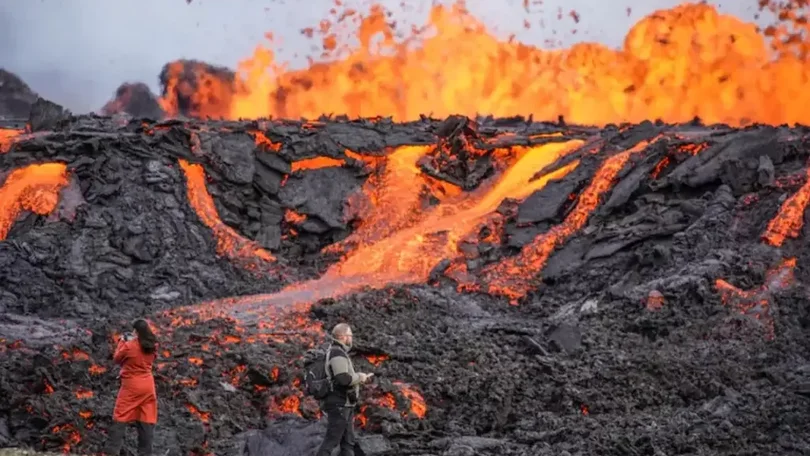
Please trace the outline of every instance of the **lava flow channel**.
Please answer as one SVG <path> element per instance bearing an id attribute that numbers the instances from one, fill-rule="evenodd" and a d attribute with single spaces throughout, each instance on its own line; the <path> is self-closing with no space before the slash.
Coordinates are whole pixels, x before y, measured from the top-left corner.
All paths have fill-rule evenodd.
<path id="1" fill-rule="evenodd" d="M 0 128 L 0 154 L 8 152 L 13 144 L 24 134 L 23 130 L 13 129 Z"/>
<path id="2" fill-rule="evenodd" d="M 191 164 L 183 159 L 178 161 L 186 177 L 187 185 L 187 196 L 190 204 L 202 222 L 212 230 L 217 243 L 217 253 L 235 259 L 249 260 L 257 258 L 266 261 L 275 261 L 275 257 L 269 252 L 261 248 L 258 244 L 243 237 L 234 230 L 223 223 L 219 217 L 213 200 L 206 187 L 205 178 L 205 172 L 202 166 L 198 164 Z"/>
<path id="3" fill-rule="evenodd" d="M 42 215 L 50 214 L 58 205 L 60 192 L 68 182 L 66 165 L 62 163 L 46 163 L 30 165 L 13 171 L 7 178 L 0 189 L 0 241 L 4 240 L 8 234 L 13 224 L 22 211 L 27 210 Z"/>
<path id="4" fill-rule="evenodd" d="M 447 197 L 438 205 L 428 209 L 421 208 L 421 193 L 413 190 L 421 185 L 430 187 L 430 179 L 419 171 L 417 162 L 430 148 L 425 146 L 406 146 L 399 148 L 386 158 L 385 169 L 378 178 L 368 180 L 362 191 L 368 201 L 363 214 L 368 216 L 340 248 L 348 251 L 339 262 L 332 266 L 318 279 L 291 285 L 277 293 L 226 298 L 178 309 L 172 312 L 176 320 L 192 324 L 196 320 L 232 316 L 244 324 L 254 324 L 269 317 L 274 318 L 292 309 L 305 310 L 311 303 L 321 299 L 340 296 L 365 287 L 381 288 L 393 283 L 419 283 L 427 281 L 431 270 L 444 259 L 454 260 L 463 254 L 458 250 L 458 242 L 477 228 L 484 226 L 505 198 L 522 199 L 545 186 L 549 181 L 562 178 L 580 164 L 576 160 L 537 179 L 531 179 L 538 171 L 577 149 L 585 143 L 579 139 L 528 147 L 514 147 L 513 152 L 519 157 L 499 178 L 475 191 Z M 187 317 L 188 312 L 194 313 L 195 317 Z"/>
<path id="5" fill-rule="evenodd" d="M 443 259 L 454 259 L 463 255 L 458 250 L 459 241 L 480 226 L 490 214 L 494 213 L 505 198 L 523 199 L 546 185 L 551 180 L 562 178 L 578 165 L 576 161 L 534 180 L 530 178 L 538 171 L 584 144 L 581 139 L 518 149 L 521 156 L 493 185 L 471 193 L 449 198 L 445 202 L 428 211 L 420 211 L 415 207 L 402 206 L 402 202 L 413 205 L 416 201 L 386 201 L 388 207 L 395 203 L 396 217 L 388 217 L 384 210 L 380 214 L 381 204 L 375 209 L 375 218 L 380 221 L 386 220 L 405 227 L 380 239 L 377 228 L 379 223 L 364 224 L 350 238 L 359 245 L 327 271 L 322 280 L 330 281 L 348 277 L 369 277 L 365 286 L 380 287 L 392 282 L 411 283 L 427 281 L 430 271 Z M 388 164 L 395 168 L 406 167 L 410 169 L 416 168 L 416 161 L 406 160 L 394 160 Z M 395 189 L 385 188 L 385 196 L 401 195 Z M 409 216 L 420 217 L 412 223 Z"/>
<path id="6" fill-rule="evenodd" d="M 795 238 L 799 235 L 804 223 L 804 213 L 810 199 L 810 168 L 805 173 L 806 182 L 798 191 L 785 200 L 775 217 L 771 219 L 766 230 L 762 236 L 763 241 L 770 245 L 777 247 L 781 246 L 787 238 Z"/>
<path id="7" fill-rule="evenodd" d="M 792 15 L 778 15 L 782 25 L 800 28 L 798 34 L 788 34 L 784 28 L 769 28 L 759 34 L 756 24 L 717 11 L 715 7 L 702 3 L 685 4 L 654 12 L 639 20 L 627 33 L 619 50 L 597 43 L 579 43 L 567 49 L 546 50 L 514 40 L 497 37 L 459 1 L 452 5 L 433 5 L 426 26 L 397 31 L 384 8 L 375 4 L 365 16 L 333 7 L 334 21 L 327 18 L 308 35 L 321 35 L 324 60 L 312 62 L 307 69 L 292 70 L 277 59 L 272 48 L 261 45 L 238 65 L 236 77 L 220 70 L 176 61 L 168 65 L 161 104 L 170 115 L 183 114 L 199 118 L 316 118 L 324 113 L 346 114 L 351 117 L 392 116 L 396 121 L 415 120 L 428 112 L 434 116 L 490 114 L 499 118 L 530 114 L 537 120 L 555 120 L 561 115 L 571 123 L 596 125 L 659 119 L 670 122 L 684 122 L 698 117 L 709 123 L 724 123 L 737 126 L 755 122 L 773 124 L 810 123 L 810 91 L 804 90 L 810 63 L 807 58 L 806 19 Z M 338 27 L 354 27 L 354 36 L 344 38 L 334 31 Z M 360 44 L 353 50 L 348 45 L 354 40 Z M 186 82 L 191 72 L 196 84 Z"/>
<path id="8" fill-rule="evenodd" d="M 643 151 L 652 141 L 642 141 L 631 148 L 608 158 L 597 171 L 587 189 L 581 194 L 575 207 L 562 223 L 551 228 L 548 232 L 539 235 L 530 243 L 525 246 L 517 256 L 508 258 L 497 264 L 486 268 L 483 273 L 488 292 L 509 297 L 513 303 L 533 288 L 532 283 L 543 268 L 551 253 L 584 225 L 591 213 L 597 206 L 601 196 L 612 188 L 615 178 L 633 154 Z"/>

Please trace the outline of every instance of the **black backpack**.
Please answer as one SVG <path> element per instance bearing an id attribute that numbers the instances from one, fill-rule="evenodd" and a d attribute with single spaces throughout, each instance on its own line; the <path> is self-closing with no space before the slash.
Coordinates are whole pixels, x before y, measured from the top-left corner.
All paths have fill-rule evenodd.
<path id="1" fill-rule="evenodd" d="M 324 349 L 322 348 L 309 350 L 305 356 L 304 369 L 305 367 L 305 394 L 312 396 L 316 399 L 321 400 L 328 396 L 333 390 L 331 375 L 328 365 L 330 360 L 332 346 L 331 344 Z"/>

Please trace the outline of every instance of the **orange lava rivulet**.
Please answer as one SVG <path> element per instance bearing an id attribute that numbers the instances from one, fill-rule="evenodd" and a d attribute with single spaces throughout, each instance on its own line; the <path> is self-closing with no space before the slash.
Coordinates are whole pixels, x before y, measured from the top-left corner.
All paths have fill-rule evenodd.
<path id="1" fill-rule="evenodd" d="M 223 223 L 218 216 L 213 200 L 206 187 L 204 168 L 198 164 L 191 164 L 185 160 L 179 160 L 180 166 L 186 176 L 187 186 L 187 195 L 190 203 L 203 223 L 212 230 L 217 241 L 217 252 L 221 255 L 228 255 L 236 259 L 245 259 L 258 258 L 265 261 L 274 261 L 275 257 L 270 253 L 259 246 L 254 242 L 244 238 L 231 228 Z"/>
<path id="2" fill-rule="evenodd" d="M 18 138 L 23 135 L 24 131 L 22 130 L 14 129 L 0 128 L 0 154 L 8 152 L 11 146 L 16 140 Z"/>
<path id="3" fill-rule="evenodd" d="M 563 50 L 546 50 L 494 35 L 459 2 L 451 5 L 433 5 L 426 26 L 406 32 L 394 29 L 383 7 L 374 4 L 365 16 L 339 4 L 331 10 L 335 20 L 326 20 L 308 35 L 321 35 L 324 59 L 299 70 L 291 70 L 277 60 L 271 47 L 258 45 L 252 55 L 240 62 L 236 80 L 221 78 L 200 66 L 191 69 L 199 81 L 197 90 L 181 81 L 182 68 L 176 63 L 169 67 L 168 94 L 180 93 L 191 100 L 194 116 L 232 118 L 316 118 L 324 113 L 346 114 L 352 117 L 392 116 L 396 120 L 414 120 L 427 113 L 434 116 L 490 114 L 496 116 L 533 115 L 536 120 L 556 120 L 560 114 L 569 122 L 594 125 L 660 119 L 671 122 L 689 121 L 697 116 L 707 122 L 721 122 L 739 126 L 750 123 L 810 123 L 810 113 L 804 108 L 810 101 L 810 93 L 804 89 L 810 69 L 806 42 L 798 33 L 808 28 L 796 1 L 770 7 L 779 13 L 780 23 L 760 34 L 756 26 L 702 3 L 684 4 L 649 14 L 628 30 L 621 48 L 615 50 L 599 43 L 581 43 Z M 335 30 L 353 20 L 355 48 Z M 162 98 L 162 104 L 171 115 L 177 113 L 177 101 L 170 96 Z M 761 9 L 773 2 L 759 1 Z M 408 35 L 396 40 L 398 33 Z"/>

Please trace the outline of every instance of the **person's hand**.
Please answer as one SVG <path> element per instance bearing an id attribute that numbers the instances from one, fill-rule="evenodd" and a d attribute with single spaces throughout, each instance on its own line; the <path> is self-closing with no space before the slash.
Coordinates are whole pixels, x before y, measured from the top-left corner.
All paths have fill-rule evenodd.
<path id="1" fill-rule="evenodd" d="M 373 373 L 361 373 L 359 374 L 361 383 L 365 383 L 369 381 L 374 375 Z"/>

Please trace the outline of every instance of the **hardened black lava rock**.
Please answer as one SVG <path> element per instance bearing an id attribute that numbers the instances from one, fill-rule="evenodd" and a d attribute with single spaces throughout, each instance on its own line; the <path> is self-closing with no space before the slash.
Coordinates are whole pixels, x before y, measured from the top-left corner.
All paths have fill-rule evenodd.
<path id="1" fill-rule="evenodd" d="M 334 324 L 345 320 L 354 326 L 356 369 L 377 374 L 364 389 L 358 421 L 361 454 L 392 455 L 713 455 L 806 454 L 810 449 L 810 376 L 805 228 L 776 248 L 761 238 L 783 203 L 805 184 L 808 148 L 805 129 L 647 124 L 603 130 L 513 120 L 459 119 L 407 123 L 331 121 L 305 127 L 296 122 L 131 121 L 65 114 L 45 131 L 17 142 L 0 159 L 2 174 L 35 163 L 65 162 L 69 177 L 56 211 L 44 216 L 23 210 L 0 245 L 0 397 L 0 444 L 89 453 L 101 450 L 119 385 L 111 358 L 115 333 L 124 332 L 134 317 L 151 318 L 162 346 L 155 370 L 160 405 L 155 448 L 162 454 L 305 454 L 317 447 L 324 427 L 316 404 L 300 395 L 301 357 Z M 605 160 L 645 140 L 664 138 L 628 158 L 586 222 L 556 247 L 526 298 L 513 306 L 504 298 L 481 292 L 456 292 L 449 259 L 437 266 L 429 284 L 387 287 L 320 301 L 311 309 L 294 306 L 275 309 L 251 322 L 202 317 L 182 307 L 224 297 L 275 292 L 287 285 L 316 277 L 339 258 L 320 249 L 346 237 L 356 226 L 345 207 L 375 171 L 344 153 L 345 149 L 378 155 L 401 144 L 435 144 L 441 131 L 454 148 L 465 142 L 479 149 L 529 144 L 552 132 L 592 142 L 542 172 L 579 160 L 577 169 L 520 202 L 503 203 L 501 240 L 464 248 L 468 275 L 476 277 L 566 220 Z M 202 165 L 215 211 L 201 219 L 187 192 L 188 178 L 180 161 Z M 471 153 L 462 168 L 435 168 L 437 178 L 456 169 L 469 185 L 484 190 L 492 155 Z M 754 301 L 761 307 L 747 313 L 723 300 L 718 278 L 738 288 L 734 302 Z M 313 169 L 292 164 L 320 156 L 346 161 L 344 165 Z M 225 230 L 249 247 L 240 257 L 216 236 Z M 791 276 L 768 274 L 790 257 L 796 260 Z M 257 132 L 281 146 L 275 152 L 257 140 Z M 249 253 L 262 248 L 273 254 L 276 262 Z"/>

